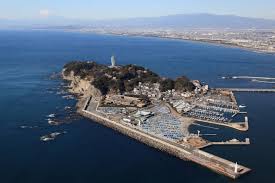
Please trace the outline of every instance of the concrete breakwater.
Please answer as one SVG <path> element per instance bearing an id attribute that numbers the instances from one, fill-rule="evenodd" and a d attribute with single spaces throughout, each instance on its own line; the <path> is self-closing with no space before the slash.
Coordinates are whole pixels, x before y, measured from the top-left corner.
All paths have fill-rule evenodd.
<path id="1" fill-rule="evenodd" d="M 238 178 L 241 175 L 247 173 L 250 169 L 240 165 L 236 168 L 234 163 L 211 154 L 200 150 L 189 145 L 184 143 L 180 144 L 172 141 L 157 137 L 157 136 L 144 132 L 138 129 L 128 125 L 113 121 L 111 119 L 104 117 L 100 115 L 94 111 L 88 111 L 86 107 L 90 104 L 91 97 L 86 100 L 87 101 L 82 101 L 79 105 L 79 113 L 86 117 L 95 121 L 105 126 L 113 129 L 121 133 L 139 141 L 147 145 L 155 148 L 170 154 L 179 158 L 183 160 L 189 160 L 208 168 L 216 172 L 224 175 L 234 179 Z"/>
<path id="2" fill-rule="evenodd" d="M 215 90 L 228 90 L 234 92 L 258 92 L 271 93 L 275 93 L 275 89 L 273 89 L 265 88 L 267 89 L 263 88 L 218 88 Z"/>
<path id="3" fill-rule="evenodd" d="M 253 79 L 268 80 L 275 80 L 275 78 L 273 77 L 263 77 L 249 76 L 232 76 L 232 79 Z"/>
<path id="4" fill-rule="evenodd" d="M 83 110 L 81 113 L 81 115 L 90 119 L 94 120 L 94 121 L 119 132 L 123 134 L 139 141 L 145 144 L 160 150 L 168 153 L 172 155 L 177 155 L 180 159 L 187 160 L 184 154 L 180 152 L 180 149 L 174 148 L 176 149 L 171 148 L 170 149 L 167 143 L 165 146 L 165 143 L 160 143 L 159 140 L 158 140 L 154 138 L 150 138 L 150 136 L 146 137 L 137 131 L 135 132 L 124 127 L 113 123 L 106 119 L 101 118 L 87 111 Z M 188 153 L 187 150 L 186 153 Z"/>

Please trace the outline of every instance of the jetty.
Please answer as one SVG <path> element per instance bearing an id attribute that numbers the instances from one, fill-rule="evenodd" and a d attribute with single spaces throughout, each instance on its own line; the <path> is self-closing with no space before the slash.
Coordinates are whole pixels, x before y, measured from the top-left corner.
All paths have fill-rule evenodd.
<path id="1" fill-rule="evenodd" d="M 275 89 L 271 89 L 255 88 L 216 88 L 216 90 L 228 90 L 234 92 L 258 92 L 271 93 L 275 93 Z"/>
<path id="2" fill-rule="evenodd" d="M 250 139 L 248 138 L 246 138 L 245 141 L 240 141 L 236 139 L 234 139 L 222 142 L 208 142 L 205 144 L 199 147 L 199 149 L 200 149 L 213 145 L 249 145 L 250 143 Z"/>

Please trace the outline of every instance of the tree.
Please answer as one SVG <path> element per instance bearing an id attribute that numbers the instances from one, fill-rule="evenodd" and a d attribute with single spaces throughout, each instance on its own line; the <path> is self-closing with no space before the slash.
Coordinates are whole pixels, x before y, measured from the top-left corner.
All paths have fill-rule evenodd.
<path id="1" fill-rule="evenodd" d="M 161 92 L 165 92 L 165 91 L 174 89 L 175 85 L 175 81 L 174 81 L 171 79 L 167 78 L 160 81 L 160 87 L 159 88 Z"/>
<path id="2" fill-rule="evenodd" d="M 175 80 L 175 90 L 180 91 L 192 91 L 196 88 L 195 87 L 190 81 L 187 77 L 183 76 L 179 77 Z"/>

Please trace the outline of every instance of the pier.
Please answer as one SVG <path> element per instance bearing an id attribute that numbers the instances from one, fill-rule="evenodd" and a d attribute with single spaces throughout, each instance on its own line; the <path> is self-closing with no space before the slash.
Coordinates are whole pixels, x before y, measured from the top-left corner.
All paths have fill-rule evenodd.
<path id="1" fill-rule="evenodd" d="M 220 142 L 209 142 L 198 148 L 200 149 L 213 145 L 249 145 L 250 143 L 250 139 L 248 138 L 246 138 L 245 141 L 240 141 L 236 139 L 228 140 L 230 141 Z"/>
<path id="2" fill-rule="evenodd" d="M 275 89 L 270 89 L 254 88 L 216 88 L 216 90 L 228 90 L 234 92 L 258 92 L 271 93 L 275 93 Z"/>
<path id="3" fill-rule="evenodd" d="M 222 126 L 228 127 L 241 131 L 247 131 L 249 129 L 248 118 L 246 117 L 244 122 L 219 122 L 211 120 L 202 119 L 198 118 L 189 118 L 192 119 L 194 121 L 205 123 L 217 125 Z"/>

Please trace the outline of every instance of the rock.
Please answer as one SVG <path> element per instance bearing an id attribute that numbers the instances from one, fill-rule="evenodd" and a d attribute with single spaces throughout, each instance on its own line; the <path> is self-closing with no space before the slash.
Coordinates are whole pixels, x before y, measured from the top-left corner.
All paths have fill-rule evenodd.
<path id="1" fill-rule="evenodd" d="M 79 95 L 88 96 L 101 96 L 101 92 L 92 85 L 90 80 L 82 79 L 79 77 L 77 75 L 76 77 L 72 71 L 69 76 L 65 76 L 64 74 L 64 70 L 63 69 L 62 75 L 63 79 L 69 81 L 70 81 L 69 92 Z"/>

